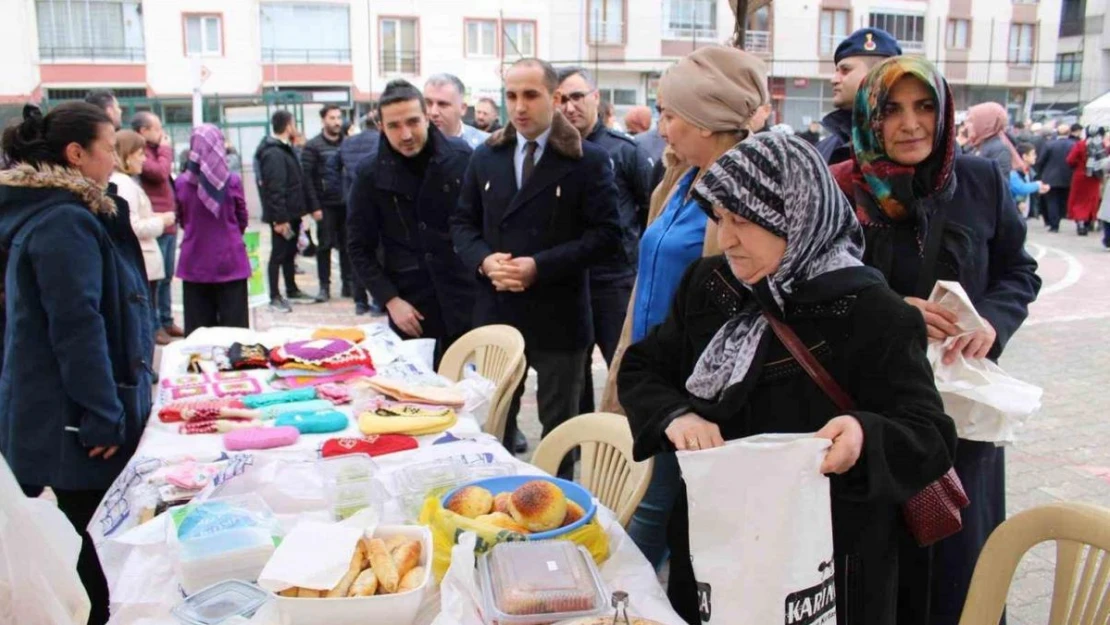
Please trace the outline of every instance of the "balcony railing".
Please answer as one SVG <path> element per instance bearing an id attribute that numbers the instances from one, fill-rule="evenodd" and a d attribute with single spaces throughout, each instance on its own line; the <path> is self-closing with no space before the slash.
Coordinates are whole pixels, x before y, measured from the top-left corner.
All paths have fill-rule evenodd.
<path id="1" fill-rule="evenodd" d="M 145 61 L 145 49 L 141 47 L 62 47 L 40 46 L 39 51 L 40 61 L 44 63 L 62 63 L 74 61 L 115 62 L 137 63 Z"/>
<path id="2" fill-rule="evenodd" d="M 588 42 L 592 45 L 620 45 L 624 43 L 623 29 L 624 25 L 622 21 L 598 21 L 590 23 L 588 34 Z"/>
<path id="3" fill-rule="evenodd" d="M 1066 19 L 1061 21 L 1059 31 L 1059 37 L 1079 36 L 1084 34 L 1085 27 L 1085 23 L 1084 19 Z"/>
<path id="4" fill-rule="evenodd" d="M 770 31 L 756 31 L 746 30 L 744 40 L 744 49 L 749 52 L 758 53 L 769 53 L 771 50 L 771 35 Z"/>
<path id="5" fill-rule="evenodd" d="M 925 41 L 899 40 L 899 43 L 904 53 L 915 54 L 925 54 Z"/>
<path id="6" fill-rule="evenodd" d="M 262 53 L 262 64 L 269 64 L 279 63 L 294 64 L 339 64 L 351 62 L 350 49 L 303 49 L 283 48 L 279 49 L 263 48 Z"/>
<path id="7" fill-rule="evenodd" d="M 385 74 L 417 74 L 419 71 L 419 53 L 415 51 L 388 51 L 384 50 L 380 52 L 379 61 L 380 73 Z"/>
<path id="8" fill-rule="evenodd" d="M 670 26 L 664 29 L 664 39 L 673 40 L 689 40 L 693 39 L 704 40 L 716 40 L 718 36 L 717 30 L 713 28 L 708 28 L 678 27 Z"/>

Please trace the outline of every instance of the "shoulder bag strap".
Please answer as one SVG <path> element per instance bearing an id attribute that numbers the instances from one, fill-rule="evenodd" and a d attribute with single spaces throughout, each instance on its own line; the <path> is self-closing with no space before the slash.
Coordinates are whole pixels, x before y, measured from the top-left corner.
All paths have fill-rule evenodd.
<path id="1" fill-rule="evenodd" d="M 793 330 L 785 323 L 765 311 L 763 314 L 778 338 L 811 378 L 837 406 L 841 411 L 848 411 L 854 409 L 855 405 L 850 395 L 846 393 L 843 389 L 813 355 Z"/>

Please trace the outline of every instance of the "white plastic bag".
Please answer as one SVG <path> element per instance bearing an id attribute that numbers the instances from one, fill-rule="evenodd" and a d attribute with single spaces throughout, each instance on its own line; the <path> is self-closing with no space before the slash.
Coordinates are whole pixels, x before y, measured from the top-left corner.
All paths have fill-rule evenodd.
<path id="1" fill-rule="evenodd" d="M 828 479 L 820 473 L 820 466 L 831 441 L 806 435 L 773 433 L 732 441 L 719 448 L 677 454 L 688 492 L 690 546 L 699 595 L 702 622 L 738 624 L 835 625 L 836 618 L 830 490 Z"/>
<path id="2" fill-rule="evenodd" d="M 948 338 L 944 341 L 930 341 L 927 356 L 934 373 L 935 383 L 944 403 L 945 411 L 955 422 L 958 435 L 962 439 L 1007 444 L 1015 441 L 1017 431 L 1041 405 L 1042 389 L 1009 376 L 1000 366 L 986 359 L 968 360 L 960 353 L 951 364 L 944 364 L 943 359 L 946 348 L 963 336 L 984 327 L 984 321 L 978 314 L 961 285 L 955 282 L 939 281 L 928 300 L 956 313 L 961 334 Z"/>
<path id="3" fill-rule="evenodd" d="M 440 591 L 441 597 L 441 613 L 432 621 L 431 625 L 486 625 L 482 615 L 482 597 L 475 572 L 475 549 L 477 537 L 473 532 L 464 532 L 459 537 L 457 543 L 452 549 L 451 563 L 441 583 Z"/>
<path id="4" fill-rule="evenodd" d="M 0 457 L 0 625 L 70 625 L 87 622 L 91 604 L 76 572 L 76 565 L 82 539 L 60 510 L 50 502 L 25 498 L 6 462 Z"/>

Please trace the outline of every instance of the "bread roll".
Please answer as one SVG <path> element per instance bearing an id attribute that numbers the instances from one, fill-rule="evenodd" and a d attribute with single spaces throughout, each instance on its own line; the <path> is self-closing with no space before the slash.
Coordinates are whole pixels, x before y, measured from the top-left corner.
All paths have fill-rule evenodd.
<path id="1" fill-rule="evenodd" d="M 370 561 L 379 585 L 379 589 L 390 594 L 395 593 L 401 579 L 391 556 L 387 550 L 384 541 L 375 538 L 370 541 L 369 548 Z"/>
<path id="2" fill-rule="evenodd" d="M 493 502 L 493 512 L 499 512 L 508 515 L 510 514 L 509 504 L 512 493 L 510 492 L 502 492 L 495 496 Z"/>
<path id="3" fill-rule="evenodd" d="M 326 598 L 340 598 L 348 596 L 351 587 L 361 573 L 361 569 L 357 568 L 349 569 L 337 585 L 326 593 Z"/>
<path id="4" fill-rule="evenodd" d="M 421 553 L 421 543 L 416 540 L 411 540 L 398 547 L 392 552 L 391 556 L 396 567 L 398 577 L 403 578 L 410 571 L 419 564 Z"/>
<path id="5" fill-rule="evenodd" d="M 348 594 L 349 597 L 362 597 L 373 596 L 376 592 L 379 584 L 373 569 L 367 569 L 360 573 L 351 587 Z"/>
<path id="6" fill-rule="evenodd" d="M 416 589 L 420 587 L 424 580 L 425 572 L 424 567 L 419 567 L 412 568 L 402 579 L 398 588 L 398 593 Z"/>
<path id="7" fill-rule="evenodd" d="M 579 505 L 573 501 L 569 500 L 567 502 L 567 509 L 565 517 L 560 527 L 566 527 L 576 522 L 585 516 L 585 510 Z"/>
<path id="8" fill-rule="evenodd" d="M 455 513 L 471 519 L 487 514 L 491 511 L 493 503 L 493 496 L 488 490 L 475 486 L 467 486 L 455 492 L 447 502 L 446 508 Z"/>
<path id="9" fill-rule="evenodd" d="M 278 592 L 278 596 L 290 598 L 294 598 L 298 597 L 299 588 L 294 586 Z"/>
<path id="10" fill-rule="evenodd" d="M 392 554 L 397 548 L 406 543 L 410 540 L 403 535 L 395 535 L 389 538 L 385 539 L 384 538 L 387 551 Z"/>
<path id="11" fill-rule="evenodd" d="M 297 598 L 320 598 L 323 591 L 314 590 L 314 589 L 301 588 L 297 588 Z"/>
<path id="12" fill-rule="evenodd" d="M 549 531 L 559 527 L 567 513 L 567 500 L 561 489 L 553 483 L 545 480 L 535 480 L 526 483 L 515 490 L 510 499 L 510 511 L 513 518 L 521 525 L 533 532 Z"/>
<path id="13" fill-rule="evenodd" d="M 499 527 L 505 529 L 522 534 L 530 534 L 529 530 L 515 521 L 513 517 L 505 513 L 499 512 L 493 512 L 493 513 L 479 517 L 475 520 Z"/>

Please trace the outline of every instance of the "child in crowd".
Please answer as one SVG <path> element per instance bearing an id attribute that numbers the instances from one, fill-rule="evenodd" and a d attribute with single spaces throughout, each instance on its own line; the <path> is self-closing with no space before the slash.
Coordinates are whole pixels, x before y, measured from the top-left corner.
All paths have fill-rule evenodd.
<path id="1" fill-rule="evenodd" d="M 1036 173 L 1033 169 L 1037 156 L 1035 146 L 1026 142 L 1022 142 L 1017 145 L 1017 152 L 1027 166 L 1023 172 L 1017 169 L 1010 170 L 1009 179 L 1010 190 L 1020 214 L 1024 217 L 1028 217 L 1029 212 L 1029 196 L 1034 193 L 1044 194 L 1049 191 L 1050 186 L 1041 182 L 1034 180 Z"/>

